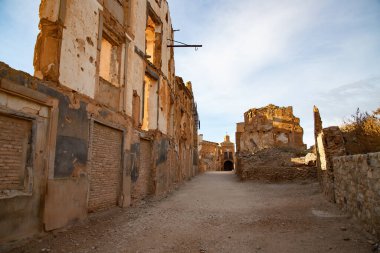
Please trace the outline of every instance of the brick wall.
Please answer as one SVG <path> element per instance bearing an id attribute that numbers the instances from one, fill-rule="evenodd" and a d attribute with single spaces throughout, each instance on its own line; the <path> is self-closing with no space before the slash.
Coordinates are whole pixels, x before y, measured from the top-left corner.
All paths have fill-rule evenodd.
<path id="1" fill-rule="evenodd" d="M 132 186 L 132 200 L 141 199 L 150 194 L 153 186 L 152 183 L 152 169 L 153 171 L 152 162 L 152 145 L 150 141 L 142 139 L 140 143 L 140 165 L 138 169 L 138 178 L 136 182 Z"/>
<path id="2" fill-rule="evenodd" d="M 336 203 L 344 210 L 360 219 L 371 232 L 375 232 L 380 237 L 380 153 L 371 153 L 369 154 L 337 157 L 333 158 L 335 195 Z"/>
<path id="3" fill-rule="evenodd" d="M 100 124 L 94 123 L 92 136 L 91 157 L 91 167 L 89 173 L 90 187 L 88 208 L 89 212 L 105 209 L 117 205 L 120 192 L 122 174 L 121 165 L 122 139 L 122 132 L 117 130 Z"/>
<path id="4" fill-rule="evenodd" d="M 32 122 L 26 120 L 0 115 L 0 190 L 20 190 L 24 189 L 24 178 L 26 162 L 27 162 L 28 150 L 30 150 L 30 145 L 29 143 L 31 135 Z"/>

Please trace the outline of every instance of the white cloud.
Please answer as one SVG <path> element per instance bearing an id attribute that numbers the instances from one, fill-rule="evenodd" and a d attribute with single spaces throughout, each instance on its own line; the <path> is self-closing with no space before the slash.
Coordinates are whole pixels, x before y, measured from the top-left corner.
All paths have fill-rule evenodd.
<path id="1" fill-rule="evenodd" d="M 263 106 L 272 103 L 282 106 L 293 105 L 296 116 L 301 117 L 301 122 L 305 130 L 305 140 L 311 145 L 313 141 L 312 105 L 320 103 L 325 104 L 337 104 L 341 110 L 332 110 L 326 112 L 327 118 L 342 118 L 347 112 L 345 104 L 350 101 L 331 97 L 329 102 L 321 98 L 327 97 L 325 91 L 373 77 L 380 76 L 379 64 L 380 54 L 380 33 L 369 29 L 380 17 L 375 7 L 353 1 L 348 1 L 345 6 L 333 1 L 304 1 L 294 0 L 282 1 L 270 0 L 266 1 L 232 0 L 218 1 L 208 6 L 209 1 L 175 1 L 171 5 L 175 26 L 177 21 L 186 28 L 177 34 L 177 39 L 187 42 L 201 42 L 205 46 L 196 52 L 182 49 L 176 51 L 176 73 L 192 81 L 202 122 L 202 130 L 207 140 L 220 141 L 227 130 L 233 137 L 235 130 L 235 123 L 241 121 L 243 113 L 250 108 Z M 365 95 L 365 90 L 359 87 L 351 96 L 355 97 L 355 106 L 372 105 L 377 102 L 364 102 L 361 98 L 374 99 Z M 377 94 L 380 88 L 376 86 L 371 92 Z M 177 5 L 181 14 L 177 16 Z M 204 9 L 202 4 L 206 4 L 208 8 Z"/>

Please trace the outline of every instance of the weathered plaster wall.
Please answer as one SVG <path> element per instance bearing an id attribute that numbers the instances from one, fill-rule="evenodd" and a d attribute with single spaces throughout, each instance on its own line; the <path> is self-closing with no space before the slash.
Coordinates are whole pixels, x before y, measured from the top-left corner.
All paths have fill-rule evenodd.
<path id="1" fill-rule="evenodd" d="M 20 228 L 28 235 L 41 231 L 57 229 L 87 217 L 87 212 L 119 206 L 124 207 L 151 195 L 165 194 L 181 182 L 190 178 L 198 173 L 197 136 L 198 117 L 191 85 L 185 85 L 181 78 L 175 78 L 173 48 L 167 48 L 167 38 L 174 38 L 167 1 L 163 0 L 160 5 L 154 0 L 143 1 L 137 0 L 122 1 L 109 0 L 67 1 L 53 0 L 42 2 L 40 9 L 40 32 L 36 44 L 34 62 L 36 79 L 0 63 L 0 78 L 13 81 L 15 89 L 27 89 L 29 94 L 56 102 L 47 109 L 33 104 L 24 96 L 10 100 L 4 95 L 0 95 L 0 105 L 8 109 L 14 105 L 16 110 L 49 120 L 49 129 L 56 129 L 46 136 L 55 140 L 44 146 L 41 138 L 39 154 L 51 154 L 44 157 L 48 164 L 42 175 L 36 170 L 39 180 L 34 183 L 41 189 L 30 203 L 20 198 L 11 200 L 9 207 L 18 212 L 17 219 L 26 220 Z M 104 31 L 118 47 L 121 56 L 111 63 L 120 69 L 119 83 L 113 78 L 110 82 L 99 77 L 100 68 L 101 42 Z M 148 12 L 159 25 L 155 35 L 161 39 L 156 51 L 160 53 L 160 62 L 150 63 L 145 54 L 147 18 Z M 101 156 L 122 161 L 113 163 L 113 189 L 102 187 L 94 183 L 102 180 L 102 170 L 107 170 L 107 159 L 94 159 Z M 101 144 L 107 133 L 117 133 L 109 144 L 114 150 L 105 149 Z M 11 240 L 21 235 L 9 229 L 9 234 L 0 234 L 0 240 Z M 110 131 L 100 134 L 94 128 L 98 123 Z M 42 129 L 43 119 L 38 126 L 38 134 L 49 133 L 48 129 Z M 146 124 L 143 128 L 143 108 L 149 113 Z M 5 218 L 11 215 L 8 209 L 2 209 Z M 25 203 L 29 203 L 24 212 L 20 209 Z M 94 206 L 94 200 L 99 200 L 101 204 Z M 67 212 L 57 212 L 64 206 Z M 152 148 L 144 148 L 147 141 Z M 8 218 L 9 225 L 17 226 Z M 119 173 L 120 185 L 116 181 Z"/>
<path id="2" fill-rule="evenodd" d="M 56 101 L 47 97 L 24 86 L 27 82 L 23 83 L 23 86 L 18 87 L 14 82 L 16 78 L 14 80 L 4 79 L 7 74 L 4 64 L 0 63 L 0 113 L 7 122 L 11 124 L 11 118 L 14 117 L 31 124 L 28 143 L 29 148 L 25 157 L 19 157 L 21 163 L 19 169 L 22 173 L 24 177 L 18 179 L 20 184 L 17 188 L 11 187 L 1 188 L 0 193 L 0 230 L 0 251 L 2 244 L 10 240 L 25 238 L 41 231 L 42 227 L 42 223 L 40 219 L 43 209 L 40 204 L 44 202 L 46 181 L 48 176 L 48 170 L 54 165 L 51 161 L 51 156 L 54 156 L 54 143 L 55 139 L 54 134 L 56 130 Z M 6 136 L 1 135 L 0 150 L 12 144 L 7 142 L 5 138 L 12 138 L 12 129 L 16 134 L 19 129 L 5 126 L 4 131 L 10 131 Z M 0 152 L 0 157 L 6 156 L 9 157 L 15 154 L 12 150 L 8 150 L 9 154 L 4 154 Z M 1 174 L 2 179 L 9 176 Z M 21 76 L 19 80 L 23 80 Z"/>
<path id="3" fill-rule="evenodd" d="M 87 214 L 87 196 L 87 191 L 89 183 L 88 172 L 91 168 L 91 156 L 89 156 L 89 135 L 90 123 L 95 120 L 99 120 L 120 129 L 131 128 L 132 122 L 119 113 L 113 112 L 100 106 L 94 101 L 85 96 L 75 93 L 70 90 L 52 86 L 50 82 L 45 82 L 31 77 L 26 74 L 13 70 L 4 64 L 0 64 L 0 77 L 15 82 L 11 85 L 16 89 L 21 89 L 17 86 L 28 89 L 28 93 L 51 99 L 55 98 L 58 114 L 55 118 L 55 130 L 52 136 L 55 142 L 49 145 L 45 144 L 43 138 L 38 137 L 39 153 L 42 157 L 48 152 L 54 151 L 56 155 L 52 155 L 51 165 L 43 174 L 38 170 L 43 168 L 43 164 L 39 164 L 34 173 L 35 179 L 35 186 L 39 189 L 46 189 L 46 201 L 39 198 L 44 198 L 45 192 L 36 191 L 32 198 L 38 198 L 30 208 L 26 208 L 17 220 L 26 218 L 25 227 L 34 222 L 34 230 L 27 229 L 20 227 L 23 232 L 32 234 L 42 230 L 44 221 L 44 228 L 48 230 L 58 228 L 71 223 L 75 220 L 84 218 L 83 207 Z M 130 206 L 130 175 L 127 160 L 122 162 L 121 189 L 119 193 L 120 199 L 119 206 Z M 39 105 L 34 105 L 24 99 L 19 99 L 8 104 L 9 98 L 0 96 L 3 105 L 7 108 L 12 108 L 12 104 L 16 105 L 15 109 L 27 110 L 29 114 L 46 115 L 50 117 L 51 113 L 46 114 L 46 110 Z M 12 200 L 13 204 L 6 205 L 13 210 L 24 210 L 22 201 L 18 198 Z M 49 132 L 46 125 L 44 129 L 37 129 L 38 135 L 49 136 Z M 66 207 L 70 211 L 63 213 L 56 213 L 57 205 Z M 73 192 L 76 193 L 61 199 L 61 192 Z M 127 147 L 120 147 L 120 152 L 128 154 Z M 49 185 L 41 187 L 41 184 L 46 184 L 46 178 L 49 178 Z M 10 238 L 15 238 L 20 235 L 9 233 Z M 43 209 L 46 216 L 42 222 L 41 218 Z M 44 203 L 44 208 L 40 207 L 40 203 Z"/>
<path id="4" fill-rule="evenodd" d="M 66 5 L 65 26 L 63 30 L 63 36 L 60 63 L 60 83 L 72 89 L 88 96 L 94 99 L 95 93 L 95 87 L 97 72 L 96 62 L 97 56 L 97 48 L 99 25 L 99 14 L 102 9 L 102 7 L 97 0 L 79 1 L 71 0 L 67 0 Z"/>
<path id="5" fill-rule="evenodd" d="M 45 226 L 44 229 L 49 231 L 67 226 L 69 224 L 73 224 L 79 220 L 84 220 L 87 216 L 87 202 L 89 185 L 88 180 L 84 175 L 76 179 L 68 178 L 56 180 L 52 179 L 48 181 L 47 187 L 48 191 L 46 196 L 43 222 Z M 64 213 L 61 212 L 65 209 Z"/>

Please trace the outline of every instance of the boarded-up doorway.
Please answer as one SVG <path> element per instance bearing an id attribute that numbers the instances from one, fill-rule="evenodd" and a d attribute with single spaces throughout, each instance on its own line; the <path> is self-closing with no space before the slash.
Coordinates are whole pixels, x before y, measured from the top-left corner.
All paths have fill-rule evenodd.
<path id="1" fill-rule="evenodd" d="M 122 155 L 123 132 L 118 130 L 98 123 L 93 123 L 91 154 L 91 167 L 89 172 L 90 188 L 89 192 L 88 211 L 93 212 L 109 208 L 117 205 L 121 189 L 122 173 L 121 165 Z"/>
<path id="2" fill-rule="evenodd" d="M 138 171 L 138 176 L 137 180 L 133 186 L 132 195 L 133 200 L 142 199 L 151 193 L 153 188 L 152 181 L 152 148 L 151 141 L 147 140 L 141 139 L 140 144 L 140 161 Z"/>

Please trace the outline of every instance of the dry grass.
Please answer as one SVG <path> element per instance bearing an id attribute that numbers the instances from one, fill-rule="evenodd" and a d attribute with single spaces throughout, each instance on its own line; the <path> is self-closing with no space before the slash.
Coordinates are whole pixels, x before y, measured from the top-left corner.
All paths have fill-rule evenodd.
<path id="1" fill-rule="evenodd" d="M 365 112 L 361 112 L 358 108 L 355 114 L 351 115 L 350 119 L 344 121 L 344 125 L 341 128 L 345 140 L 346 148 L 347 153 L 352 154 L 360 154 L 380 151 L 380 108 L 371 113 Z"/>

